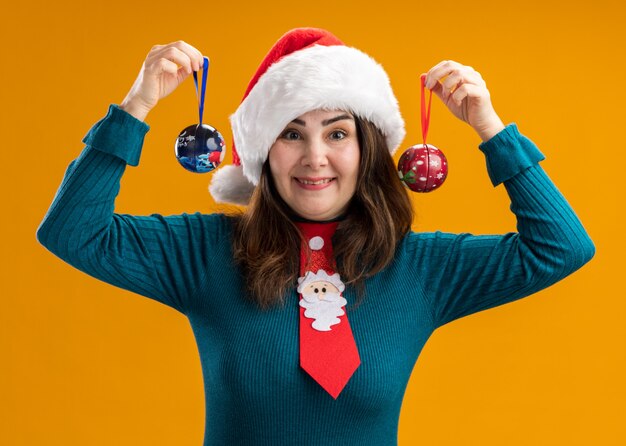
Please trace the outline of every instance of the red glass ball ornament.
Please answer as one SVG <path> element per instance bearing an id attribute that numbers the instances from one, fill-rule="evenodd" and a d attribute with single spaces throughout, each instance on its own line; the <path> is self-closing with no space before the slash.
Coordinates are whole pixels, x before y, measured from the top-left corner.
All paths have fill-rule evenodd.
<path id="1" fill-rule="evenodd" d="M 402 155 L 398 162 L 398 173 L 400 178 L 406 187 L 415 192 L 430 192 L 440 187 L 446 179 L 448 171 L 448 165 L 447 160 L 443 152 L 431 145 L 418 144 L 408 148 Z"/>

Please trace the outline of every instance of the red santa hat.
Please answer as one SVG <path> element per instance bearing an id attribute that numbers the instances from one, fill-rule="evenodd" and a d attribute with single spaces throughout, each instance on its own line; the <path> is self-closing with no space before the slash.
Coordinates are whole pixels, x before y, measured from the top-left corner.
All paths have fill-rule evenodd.
<path id="1" fill-rule="evenodd" d="M 259 180 L 263 165 L 273 144 L 288 123 L 303 114 L 316 109 L 344 110 L 371 122 L 382 131 L 392 155 L 405 137 L 404 123 L 387 75 L 381 65 L 368 55 L 355 48 L 345 46 L 337 37 L 325 30 L 314 28 L 296 28 L 284 34 L 269 51 L 249 84 L 240 105 L 230 118 L 233 135 L 233 164 L 225 166 L 216 171 L 209 189 L 215 201 L 246 205 Z"/>

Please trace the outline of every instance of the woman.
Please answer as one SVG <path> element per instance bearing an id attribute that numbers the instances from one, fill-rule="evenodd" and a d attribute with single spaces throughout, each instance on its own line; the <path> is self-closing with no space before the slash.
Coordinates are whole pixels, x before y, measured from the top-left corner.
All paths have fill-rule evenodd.
<path id="1" fill-rule="evenodd" d="M 37 234 L 41 243 L 61 258 L 94 277 L 157 300 L 187 315 L 194 332 L 201 357 L 206 397 L 206 444 L 341 444 L 388 445 L 397 443 L 398 418 L 405 388 L 422 347 L 437 327 L 466 315 L 528 296 L 571 274 L 594 256 L 594 246 L 572 209 L 537 163 L 545 157 L 512 123 L 505 127 L 494 111 L 485 82 L 473 68 L 446 60 L 427 71 L 426 84 L 454 114 L 478 133 L 493 185 L 505 184 L 520 231 L 499 236 L 411 232 L 412 209 L 390 157 L 404 138 L 404 124 L 384 69 L 361 51 L 345 46 L 329 32 L 308 27 L 289 31 L 274 45 L 251 80 L 241 105 L 232 116 L 234 163 L 217 171 L 210 189 L 217 201 L 249 204 L 241 215 L 199 214 L 137 216 L 114 214 L 114 202 L 126 164 L 137 165 L 147 126 L 143 120 L 160 99 L 171 93 L 203 61 L 200 51 L 181 41 L 152 48 L 129 95 L 90 130 L 84 140 L 86 148 L 70 165 L 61 186 Z"/>

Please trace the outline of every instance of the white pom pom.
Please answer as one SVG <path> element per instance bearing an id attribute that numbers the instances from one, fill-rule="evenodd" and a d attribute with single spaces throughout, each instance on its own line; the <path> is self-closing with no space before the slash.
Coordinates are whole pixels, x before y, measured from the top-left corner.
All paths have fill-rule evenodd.
<path id="1" fill-rule="evenodd" d="M 324 245 L 324 241 L 322 237 L 316 236 L 309 240 L 309 246 L 311 250 L 317 251 L 322 249 Z"/>
<path id="2" fill-rule="evenodd" d="M 226 165 L 217 170 L 213 175 L 212 181 L 208 189 L 216 202 L 237 204 L 240 205 L 247 205 L 255 187 L 243 174 L 242 166 Z"/>

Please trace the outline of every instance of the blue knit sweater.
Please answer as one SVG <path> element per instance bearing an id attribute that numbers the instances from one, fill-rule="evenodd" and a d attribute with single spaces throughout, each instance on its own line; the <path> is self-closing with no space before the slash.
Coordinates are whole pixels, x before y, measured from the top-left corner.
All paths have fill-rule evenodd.
<path id="1" fill-rule="evenodd" d="M 69 166 L 53 202 L 37 232 L 38 240 L 58 257 L 91 276 L 158 301 L 185 314 L 195 335 L 201 360 L 206 400 L 206 427 L 204 445 L 396 445 L 399 416 L 405 388 L 422 347 L 436 328 L 452 320 L 530 295 L 566 277 L 594 257 L 595 247 L 570 206 L 538 164 L 545 156 L 512 124 L 479 147 L 486 156 L 488 174 L 494 186 L 503 183 L 510 197 L 519 232 L 496 235 L 451 234 L 439 232 L 409 233 L 398 247 L 395 259 L 385 270 L 366 282 L 366 296 L 359 308 L 350 308 L 356 299 L 353 290 L 346 289 L 347 311 L 362 363 L 336 401 L 300 368 L 298 346 L 298 296 L 294 288 L 285 307 L 262 312 L 245 298 L 242 277 L 232 262 L 229 220 L 220 214 L 196 214 L 135 216 L 114 213 L 114 203 L 126 165 L 137 165 L 148 126 L 112 104 L 106 117 L 94 125 L 83 141 L 87 146 Z"/>

